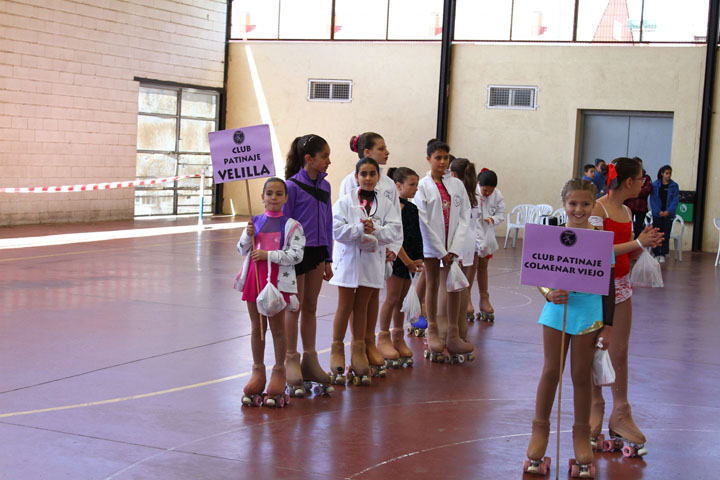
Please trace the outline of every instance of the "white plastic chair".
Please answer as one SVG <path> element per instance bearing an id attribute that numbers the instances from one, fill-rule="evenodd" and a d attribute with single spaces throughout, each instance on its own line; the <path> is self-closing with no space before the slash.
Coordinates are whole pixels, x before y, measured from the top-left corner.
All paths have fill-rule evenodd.
<path id="1" fill-rule="evenodd" d="M 514 207 L 508 216 L 507 231 L 504 244 L 504 248 L 506 248 L 511 232 L 515 231 L 512 242 L 512 247 L 515 247 L 517 236 L 520 229 L 524 229 L 526 223 L 534 223 L 537 216 L 537 210 L 535 205 L 529 204 L 521 204 Z M 515 219 L 513 222 L 513 215 L 515 215 Z"/>
<path id="2" fill-rule="evenodd" d="M 715 228 L 717 229 L 719 233 L 718 244 L 718 251 L 716 256 L 715 267 L 717 267 L 719 263 L 720 259 L 720 217 L 718 217 L 713 220 Z"/>
<path id="3" fill-rule="evenodd" d="M 536 212 L 536 216 L 533 223 L 543 224 L 547 224 L 548 217 L 552 215 L 553 207 L 549 205 L 545 204 L 535 204 Z"/>
<path id="4" fill-rule="evenodd" d="M 552 217 L 557 218 L 558 221 L 558 225 L 566 224 L 568 219 L 567 214 L 564 208 L 559 208 L 552 213 Z"/>
<path id="5" fill-rule="evenodd" d="M 670 234 L 670 238 L 673 242 L 673 247 L 675 252 L 675 256 L 677 260 L 682 261 L 682 246 L 684 234 L 684 220 L 678 215 L 676 215 L 673 221 L 671 228 Z M 678 233 L 676 226 L 678 224 L 680 225 Z"/>

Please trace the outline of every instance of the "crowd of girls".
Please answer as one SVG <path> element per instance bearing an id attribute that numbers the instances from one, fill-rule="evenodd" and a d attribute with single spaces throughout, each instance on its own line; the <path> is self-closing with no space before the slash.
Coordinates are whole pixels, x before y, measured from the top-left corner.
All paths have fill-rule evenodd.
<path id="1" fill-rule="evenodd" d="M 505 207 L 495 172 L 483 168 L 478 175 L 469 159 L 451 157 L 449 144 L 433 139 L 426 146 L 427 173 L 422 177 L 406 166 L 383 171 L 390 153 L 383 137 L 371 131 L 351 138 L 350 149 L 359 156 L 354 169 L 342 182 L 340 198 L 332 205 L 330 185 L 325 178 L 330 161 L 330 147 L 322 137 L 311 134 L 294 139 L 286 160 L 285 180 L 274 177 L 267 180 L 261 196 L 267 212 L 252 219 L 238 243 L 238 250 L 247 257 L 236 284 L 247 304 L 252 324 L 253 373 L 245 389 L 243 404 L 281 406 L 292 396 L 332 392 L 333 384 L 369 385 L 373 376 L 384 376 L 386 366 L 412 365 L 412 353 L 403 339 L 404 314 L 401 306 L 413 283 L 422 301 L 427 324 L 425 357 L 432 361 L 457 362 L 472 360 L 474 347 L 467 339 L 468 322 L 477 317 L 469 292 L 476 277 L 480 296 L 477 318 L 492 320 L 495 314 L 489 300 L 488 263 L 498 246 L 494 228 L 505 219 Z M 549 418 L 561 369 L 559 355 L 570 350 L 574 390 L 573 473 L 585 477 L 593 476 L 592 449 L 600 443 L 605 406 L 601 388 L 591 385 L 590 369 L 595 348 L 608 349 L 617 377 L 612 387 L 613 407 L 609 419 L 609 449 L 626 441 L 636 454 L 643 454 L 645 438 L 633 420 L 628 399 L 628 347 L 632 320 L 630 260 L 645 248 L 662 246 L 663 232 L 649 225 L 633 240 L 632 217 L 624 202 L 637 196 L 644 181 L 641 164 L 635 159 L 617 158 L 608 166 L 607 193 L 596 200 L 596 185 L 580 178 L 567 182 L 560 194 L 570 227 L 602 229 L 613 232 L 614 267 L 608 295 L 602 296 L 541 288 L 547 302 L 541 314 L 545 362 L 537 388 L 535 416 L 524 471 L 543 474 L 549 468 L 545 454 L 549 432 Z M 338 288 L 338 305 L 334 315 L 329 374 L 320 365 L 316 348 L 316 302 L 324 280 Z M 282 294 L 288 308 L 265 319 L 257 304 L 269 280 Z M 271 328 L 276 361 L 267 388 L 264 359 L 266 324 Z M 568 304 L 565 343 L 561 348 L 563 305 Z M 351 334 L 349 366 L 346 360 L 344 342 L 349 324 Z M 379 309 L 379 291 L 386 287 L 385 303 Z M 302 357 L 298 351 L 298 323 L 302 344 Z M 376 344 L 376 323 L 380 317 L 380 327 Z M 662 177 L 658 188 L 670 183 Z M 460 282 L 462 288 L 448 288 Z"/>

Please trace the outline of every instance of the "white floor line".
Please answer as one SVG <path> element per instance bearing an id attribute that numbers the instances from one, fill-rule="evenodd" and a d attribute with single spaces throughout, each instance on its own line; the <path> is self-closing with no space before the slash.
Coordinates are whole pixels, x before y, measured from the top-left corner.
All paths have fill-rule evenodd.
<path id="1" fill-rule="evenodd" d="M 0 240 L 0 249 L 13 249 L 33 247 L 50 246 L 122 239 L 197 232 L 208 230 L 217 230 L 243 228 L 247 226 L 247 222 L 238 222 L 234 223 L 226 223 L 149 228 L 141 228 L 125 230 L 90 232 L 29 237 L 4 239 Z"/>

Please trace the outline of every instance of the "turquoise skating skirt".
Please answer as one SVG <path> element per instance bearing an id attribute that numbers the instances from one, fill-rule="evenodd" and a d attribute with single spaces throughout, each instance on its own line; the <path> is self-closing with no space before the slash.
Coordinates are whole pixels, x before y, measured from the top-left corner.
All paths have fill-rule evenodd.
<path id="1" fill-rule="evenodd" d="M 569 300 L 567 305 L 566 328 L 566 333 L 573 335 L 579 335 L 589 333 L 598 330 L 603 327 L 602 300 L 601 295 L 577 292 L 570 292 Z M 547 301 L 539 318 L 538 323 L 562 332 L 563 321 L 564 305 L 555 304 Z"/>

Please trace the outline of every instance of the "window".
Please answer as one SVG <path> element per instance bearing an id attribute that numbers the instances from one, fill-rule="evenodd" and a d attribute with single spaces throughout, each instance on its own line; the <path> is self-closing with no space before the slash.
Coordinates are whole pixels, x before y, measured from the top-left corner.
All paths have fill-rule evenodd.
<path id="1" fill-rule="evenodd" d="M 537 107 L 537 87 L 504 86 L 490 85 L 488 88 L 488 100 L 486 106 L 493 109 L 528 109 L 535 110 Z"/>
<path id="2" fill-rule="evenodd" d="M 512 8 L 512 0 L 495 0 L 491 2 L 479 2 L 475 0 L 457 0 L 456 9 L 455 32 L 455 40 L 510 40 L 510 27 Z"/>
<path id="3" fill-rule="evenodd" d="M 335 26 L 334 39 L 342 39 L 386 40 L 387 31 L 387 18 L 388 0 L 336 0 L 335 9 Z"/>
<path id="4" fill-rule="evenodd" d="M 399 40 L 407 40 L 411 39 L 422 40 L 438 40 L 442 39 L 443 11 L 444 2 L 440 0 L 392 0 L 389 4 L 389 12 L 388 39 Z"/>
<path id="5" fill-rule="evenodd" d="M 279 28 L 279 37 L 282 39 L 330 39 L 332 0 L 280 0 Z"/>
<path id="6" fill-rule="evenodd" d="M 233 0 L 231 14 L 231 37 L 238 39 L 278 39 L 279 0 Z"/>
<path id="7" fill-rule="evenodd" d="M 150 84 L 140 84 L 138 107 L 137 159 L 136 175 L 138 179 L 160 178 L 205 173 L 204 200 L 203 213 L 212 213 L 213 194 L 212 166 L 209 151 L 208 132 L 217 130 L 219 93 L 213 90 L 208 90 Z M 197 214 L 200 203 L 200 178 L 190 178 L 172 182 L 135 187 L 135 215 Z"/>
<path id="8" fill-rule="evenodd" d="M 575 0 L 514 0 L 512 31 L 512 40 L 539 41 L 572 41 Z"/>
<path id="9" fill-rule="evenodd" d="M 308 79 L 308 94 L 307 99 L 310 101 L 348 102 L 352 101 L 352 88 L 353 82 L 349 80 L 328 80 Z"/>

